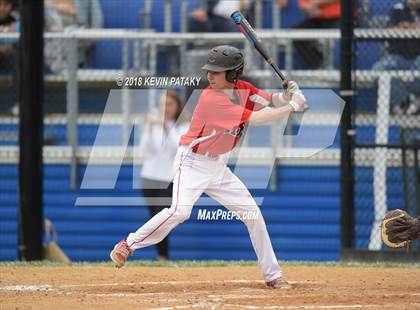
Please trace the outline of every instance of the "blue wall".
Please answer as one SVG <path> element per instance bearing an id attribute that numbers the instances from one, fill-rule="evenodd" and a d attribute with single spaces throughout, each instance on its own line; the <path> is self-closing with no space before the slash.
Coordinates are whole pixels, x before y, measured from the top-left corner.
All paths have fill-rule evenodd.
<path id="1" fill-rule="evenodd" d="M 265 197 L 261 210 L 266 221 L 278 259 L 287 260 L 339 260 L 339 168 L 331 166 L 316 167 L 302 166 L 283 166 L 278 169 L 278 189 L 275 193 L 267 190 L 251 190 L 254 197 Z M 149 218 L 148 210 L 144 207 L 128 206 L 114 206 L 100 207 L 74 206 L 76 197 L 107 196 L 121 196 L 138 197 L 142 192 L 132 189 L 132 170 L 130 166 L 123 166 L 119 176 L 115 191 L 82 191 L 74 192 L 70 190 L 68 165 L 45 165 L 44 197 L 45 215 L 53 221 L 59 233 L 59 243 L 72 260 L 107 260 L 109 251 L 115 242 L 136 229 Z M 197 221 L 197 214 L 200 206 L 196 205 L 190 219 L 176 228 L 170 235 L 170 254 L 173 259 L 256 259 L 245 227 L 240 221 Z M 0 260 L 16 260 L 17 232 L 17 165 L 0 165 Z M 356 245 L 360 248 L 367 248 L 373 218 L 372 167 L 356 169 Z M 400 169 L 390 168 L 387 173 L 389 209 L 400 208 L 403 204 L 403 193 Z M 259 185 L 267 170 L 259 167 L 242 167 L 240 177 L 249 185 Z M 154 248 L 150 247 L 137 251 L 134 257 L 139 259 L 152 258 L 156 256 Z M 84 166 L 79 168 L 79 178 L 83 177 Z M 219 207 L 204 207 L 211 210 Z"/>
<path id="2" fill-rule="evenodd" d="M 252 190 L 254 197 L 266 196 L 261 210 L 266 220 L 273 244 L 279 259 L 307 260 L 337 260 L 339 256 L 339 188 L 338 184 L 339 172 L 336 167 L 305 167 L 290 166 L 278 168 L 278 189 L 275 193 L 265 190 Z M 45 215 L 53 221 L 59 233 L 59 243 L 72 260 L 107 260 L 109 251 L 115 243 L 148 219 L 148 211 L 145 207 L 121 206 L 99 207 L 74 206 L 76 197 L 98 195 L 107 196 L 136 196 L 141 195 L 140 191 L 132 190 L 132 169 L 128 166 L 124 166 L 120 173 L 116 191 L 74 192 L 70 190 L 68 165 L 45 165 L 44 197 Z M 177 227 L 170 236 L 170 254 L 173 259 L 255 259 L 246 228 L 240 221 L 197 221 L 197 214 L 200 206 L 195 206 L 190 220 Z M 0 165 L 0 240 L 0 260 L 16 260 L 17 232 L 17 165 L 4 165 Z M 247 184 L 259 184 L 267 170 L 260 167 L 243 167 L 241 175 Z M 136 251 L 135 258 L 153 258 L 157 255 L 153 247 Z M 82 177 L 85 167 L 80 167 L 78 177 Z M 218 208 L 205 206 L 208 209 Z"/>
<path id="3" fill-rule="evenodd" d="M 265 197 L 261 208 L 278 258 L 282 260 L 339 260 L 339 168 L 335 166 L 280 166 L 278 170 L 278 189 L 275 193 L 262 189 L 250 190 L 255 197 Z M 44 208 L 45 216 L 53 221 L 59 233 L 59 243 L 72 260 L 107 260 L 109 252 L 113 244 L 135 230 L 149 218 L 148 209 L 141 206 L 74 206 L 76 198 L 97 196 L 112 197 L 141 197 L 140 190 L 132 190 L 133 170 L 131 166 L 122 166 L 115 190 L 109 191 L 80 191 L 74 192 L 70 190 L 69 165 L 45 165 Z M 170 254 L 173 259 L 255 259 L 246 228 L 240 221 L 197 221 L 198 210 L 202 207 L 196 205 L 190 219 L 176 228 L 170 235 Z M 17 165 L 1 164 L 0 172 L 0 260 L 15 260 L 17 251 Z M 356 171 L 355 203 L 356 211 L 356 248 L 367 248 L 373 220 L 373 189 L 372 185 L 373 171 L 372 167 L 358 167 Z M 400 168 L 388 168 L 387 179 L 388 209 L 402 208 L 403 204 L 402 172 Z M 239 177 L 251 188 L 263 184 L 267 169 L 263 167 L 241 167 Z M 156 256 L 155 249 L 151 247 L 137 251 L 135 255 L 137 259 L 151 259 Z M 83 177 L 85 166 L 79 166 L 79 180 Z M 219 208 L 205 206 L 209 210 Z"/>

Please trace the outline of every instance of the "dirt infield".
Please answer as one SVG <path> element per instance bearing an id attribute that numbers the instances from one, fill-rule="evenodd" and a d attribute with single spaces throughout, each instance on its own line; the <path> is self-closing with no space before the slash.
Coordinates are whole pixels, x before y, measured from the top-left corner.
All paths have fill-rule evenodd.
<path id="1" fill-rule="evenodd" d="M 13 266 L 0 266 L 0 309 L 7 309 L 179 309 L 340 309 L 420 309 L 420 270 L 415 268 L 342 267 L 338 266 L 284 266 L 284 273 L 293 284 L 291 289 L 270 289 L 265 287 L 255 266 L 197 267 L 153 267 L 129 266 L 119 269 L 102 265 L 42 266 Z"/>

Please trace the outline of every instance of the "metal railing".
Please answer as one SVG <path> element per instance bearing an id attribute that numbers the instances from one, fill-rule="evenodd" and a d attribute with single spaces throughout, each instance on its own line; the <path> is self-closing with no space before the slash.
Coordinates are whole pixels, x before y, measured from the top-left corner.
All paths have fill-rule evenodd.
<path id="1" fill-rule="evenodd" d="M 66 82 L 67 88 L 67 131 L 69 146 L 71 150 L 72 184 L 76 183 L 76 169 L 78 149 L 77 132 L 79 82 L 84 80 L 95 81 L 114 80 L 117 74 L 125 76 L 132 74 L 156 75 L 157 53 L 160 46 L 171 45 L 179 47 L 181 52 L 185 52 L 185 44 L 193 42 L 197 44 L 203 43 L 244 42 L 243 34 L 237 33 L 170 33 L 168 27 L 167 32 L 159 33 L 147 31 L 115 29 L 77 30 L 58 33 L 45 33 L 45 39 L 62 40 L 66 47 L 66 69 L 62 72 L 46 75 L 46 80 L 53 80 Z M 339 70 L 293 70 L 293 41 L 313 39 L 324 41 L 330 49 L 340 37 L 340 30 L 333 29 L 327 30 L 323 29 L 301 30 L 290 29 L 281 31 L 267 30 L 259 31 L 259 36 L 273 53 L 277 53 L 281 47 L 285 52 L 285 70 L 288 76 L 302 82 L 305 86 L 337 86 L 339 81 Z M 78 42 L 85 40 L 122 40 L 122 70 L 78 69 L 78 55 L 77 50 Z M 420 32 L 412 30 L 396 30 L 391 32 L 386 29 L 357 29 L 354 37 L 366 40 L 372 39 L 407 38 L 420 38 Z M 274 79 L 271 71 L 266 67 L 253 69 L 247 75 L 265 81 L 264 88 L 279 87 L 279 82 Z M 129 121 L 131 110 L 128 95 L 122 97 L 123 122 L 126 126 L 123 131 L 124 141 L 128 140 L 130 134 Z M 364 83 L 372 83 L 381 78 L 381 72 L 369 70 L 357 70 L 355 76 L 358 81 Z M 386 78 L 412 78 L 420 76 L 420 71 L 389 71 Z M 130 41 L 138 43 L 132 45 L 135 50 L 132 54 L 137 56 L 134 61 L 135 67 L 130 67 Z M 18 39 L 20 34 L 12 33 L 1 33 L 0 38 Z M 252 49 L 247 48 L 244 53 L 252 53 Z M 277 149 L 277 145 L 273 143 L 273 150 Z M 148 52 L 148 59 L 144 57 Z M 248 54 L 244 57 L 253 57 Z M 144 60 L 148 62 L 146 67 Z M 383 82 L 388 85 L 389 81 Z"/>

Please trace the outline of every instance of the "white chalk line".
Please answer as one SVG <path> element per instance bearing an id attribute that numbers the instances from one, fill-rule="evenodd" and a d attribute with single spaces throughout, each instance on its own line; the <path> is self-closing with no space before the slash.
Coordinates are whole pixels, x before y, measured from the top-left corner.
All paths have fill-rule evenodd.
<path id="1" fill-rule="evenodd" d="M 265 296 L 245 295 L 242 294 L 261 293 L 267 292 L 267 289 L 257 289 L 241 288 L 236 290 L 230 290 L 231 294 L 232 293 L 236 292 L 241 294 L 237 295 L 229 294 L 231 295 L 214 294 L 214 291 L 203 291 L 181 292 L 184 297 L 188 295 L 196 295 L 198 294 L 203 295 L 209 298 L 215 299 L 232 298 L 265 298 Z M 159 295 L 168 295 L 168 292 L 163 292 L 141 293 L 125 293 L 119 292 L 121 293 L 87 293 L 86 295 L 90 296 L 105 297 L 146 297 L 155 297 Z"/>
<path id="2" fill-rule="evenodd" d="M 82 287 L 97 287 L 105 286 L 103 287 L 110 286 L 126 286 L 149 285 L 177 285 L 200 284 L 204 284 L 221 283 L 219 284 L 228 283 L 240 284 L 253 283 L 262 283 L 265 281 L 251 280 L 241 280 L 214 280 L 192 281 L 145 281 L 141 282 L 119 283 L 110 283 L 88 284 L 78 284 L 60 285 L 59 287 L 63 288 Z"/>
<path id="3" fill-rule="evenodd" d="M 88 296 L 105 297 L 146 297 L 151 296 L 149 297 L 154 297 L 158 295 L 168 295 L 167 291 L 166 293 L 161 291 L 160 293 L 89 293 L 85 294 Z"/>
<path id="4" fill-rule="evenodd" d="M 214 280 L 192 281 L 150 281 L 134 282 L 116 283 L 80 284 L 69 284 L 57 285 L 56 288 L 70 288 L 97 287 L 128 286 L 151 285 L 176 285 L 199 284 L 222 284 L 226 283 L 235 284 L 248 284 L 257 283 L 264 284 L 264 281 L 260 280 L 252 280 L 238 279 L 236 280 Z M 43 287 L 48 287 L 53 288 L 49 285 L 17 285 L 13 286 L 1 286 L 0 290 L 22 290 L 31 290 L 32 286 L 33 290 L 37 290 L 36 287 L 42 290 Z M 324 283 L 317 281 L 289 281 L 290 284 L 319 284 Z M 29 289 L 25 289 L 26 286 Z M 15 289 L 10 288 L 15 287 Z"/>
<path id="5" fill-rule="evenodd" d="M 221 304 L 215 303 L 210 303 L 200 302 L 191 305 L 179 306 L 171 307 L 153 308 L 148 309 L 151 310 L 173 310 L 177 309 L 196 308 L 215 309 L 216 309 L 221 306 Z M 227 304 L 222 304 L 225 305 Z"/>
<path id="6" fill-rule="evenodd" d="M 148 310 L 171 310 L 195 308 L 215 309 L 221 307 L 227 308 L 226 307 L 242 309 L 276 309 L 280 310 L 309 309 L 355 309 L 378 308 L 391 308 L 395 309 L 395 307 L 420 306 L 420 303 L 389 304 L 351 304 L 347 305 L 343 304 L 331 305 L 304 305 L 282 306 L 259 306 L 249 305 L 221 303 L 205 303 L 203 302 L 195 304 L 170 307 L 152 308 Z"/>
<path id="7" fill-rule="evenodd" d="M 261 280 L 252 280 L 239 279 L 235 280 L 213 280 L 191 281 L 145 281 L 141 282 L 119 283 L 111 283 L 89 284 L 78 284 L 60 285 L 59 287 L 63 288 L 80 287 L 87 287 L 108 286 L 124 286 L 147 285 L 175 285 L 198 284 L 221 284 L 225 283 L 240 284 L 246 284 L 259 283 L 264 284 L 265 282 Z M 289 281 L 290 284 L 319 284 L 324 283 L 317 281 Z"/>
<path id="8" fill-rule="evenodd" d="M 55 291 L 55 289 L 49 285 L 16 285 L 12 286 L 6 286 L 0 287 L 0 290 L 13 291 Z"/>
<path id="9" fill-rule="evenodd" d="M 226 283 L 241 284 L 264 283 L 264 281 L 260 280 L 205 280 L 201 281 L 150 281 L 122 283 L 108 283 L 90 284 L 92 283 L 86 284 L 72 284 L 60 285 L 59 287 L 63 288 L 78 287 L 85 287 L 108 286 L 122 286 L 145 285 L 174 285 L 197 284 L 221 284 Z M 289 281 L 290 284 L 319 284 L 324 283 L 317 281 Z"/>

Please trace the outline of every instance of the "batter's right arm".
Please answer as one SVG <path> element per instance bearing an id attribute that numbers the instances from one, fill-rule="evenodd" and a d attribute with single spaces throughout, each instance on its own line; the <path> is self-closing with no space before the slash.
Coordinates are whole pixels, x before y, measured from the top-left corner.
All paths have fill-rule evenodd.
<path id="1" fill-rule="evenodd" d="M 267 108 L 257 111 L 252 112 L 247 122 L 251 125 L 263 125 L 271 123 L 275 121 L 284 117 L 288 116 L 290 112 L 299 112 L 307 110 L 308 106 L 306 102 L 306 98 L 304 96 L 301 92 L 296 92 L 292 97 L 288 104 L 282 107 L 276 108 Z"/>

